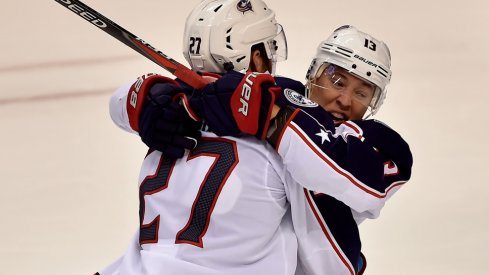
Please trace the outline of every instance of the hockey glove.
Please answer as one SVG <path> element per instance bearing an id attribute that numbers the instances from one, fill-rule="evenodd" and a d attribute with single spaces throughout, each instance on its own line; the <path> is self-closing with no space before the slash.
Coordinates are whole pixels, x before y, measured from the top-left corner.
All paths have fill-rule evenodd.
<path id="1" fill-rule="evenodd" d="M 161 151 L 166 157 L 173 158 L 179 158 L 183 156 L 186 149 L 192 150 L 197 144 L 197 140 L 200 136 L 201 123 L 191 119 L 183 106 L 175 99 L 180 94 L 185 93 L 189 93 L 193 90 L 186 86 L 173 83 L 156 83 L 150 87 L 148 92 L 146 93 L 145 102 L 142 109 L 139 122 L 139 134 L 142 140 L 148 147 Z"/>
<path id="2" fill-rule="evenodd" d="M 198 117 L 202 118 L 204 125 L 212 132 L 219 136 L 239 136 L 241 133 L 233 119 L 230 104 L 230 98 L 243 77 L 243 74 L 233 71 L 224 75 L 216 81 L 208 85 L 203 89 L 199 91 L 195 91 L 189 98 L 182 98 L 182 103 L 188 109 L 194 110 Z"/>
<path id="3" fill-rule="evenodd" d="M 236 89 L 231 97 L 231 101 L 230 103 L 233 117 L 240 131 L 245 134 L 253 135 L 260 139 L 264 139 L 268 130 L 272 113 L 272 109 L 274 105 L 276 98 L 281 92 L 281 88 L 276 86 L 274 78 L 268 73 L 261 74 L 257 73 L 247 73 Z"/>
<path id="4" fill-rule="evenodd" d="M 320 124 L 326 128 L 334 131 L 334 126 L 330 115 L 321 106 L 305 97 L 301 93 L 304 87 L 296 81 L 284 78 L 277 78 L 277 82 L 283 86 L 277 86 L 274 78 L 269 74 L 248 73 L 240 83 L 238 87 L 234 92 L 231 98 L 231 108 L 234 119 L 239 129 L 243 133 L 253 135 L 260 139 L 264 139 L 273 135 L 281 131 L 292 114 L 298 109 L 307 116 L 306 120 L 315 125 Z M 276 115 L 281 117 L 271 121 L 272 110 L 274 106 L 278 106 L 281 111 Z M 301 89 L 299 92 L 293 89 Z"/>
<path id="5" fill-rule="evenodd" d="M 326 128 L 334 130 L 331 117 L 323 108 L 303 96 L 304 86 L 299 82 L 291 79 L 280 77 L 274 78 L 269 74 L 251 73 L 243 74 L 233 71 L 224 75 L 214 83 L 207 86 L 201 91 L 192 95 L 189 100 L 190 104 L 198 114 L 204 119 L 204 123 L 217 135 L 239 136 L 243 134 L 253 135 L 260 139 L 264 139 L 277 131 L 281 130 L 296 108 L 303 109 L 303 112 L 313 124 L 322 124 Z M 274 105 L 281 107 L 280 118 L 273 121 L 273 129 L 269 130 L 271 113 Z M 283 87 L 275 86 L 275 79 Z"/>
<path id="6" fill-rule="evenodd" d="M 249 73 L 245 75 L 233 71 L 224 75 L 215 82 L 205 87 L 202 91 L 196 92 L 190 97 L 188 101 L 197 114 L 202 118 L 211 131 L 220 136 L 239 136 L 244 134 L 253 135 L 261 139 L 265 137 L 266 132 L 270 119 L 271 110 L 274 100 L 274 93 L 280 91 L 274 84 L 274 80 L 272 76 L 268 74 Z"/>

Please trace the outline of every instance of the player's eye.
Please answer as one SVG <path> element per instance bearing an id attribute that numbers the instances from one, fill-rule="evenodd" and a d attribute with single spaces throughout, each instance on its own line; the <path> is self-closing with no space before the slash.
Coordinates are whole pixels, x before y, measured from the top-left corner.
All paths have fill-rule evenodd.
<path id="1" fill-rule="evenodd" d="M 358 90 L 360 91 L 355 91 L 355 96 L 360 99 L 365 99 L 369 96 L 368 95 L 365 91 Z"/>
<path id="2" fill-rule="evenodd" d="M 332 75 L 330 79 L 331 83 L 332 83 L 333 87 L 340 90 L 345 88 L 346 87 L 346 83 L 344 79 L 340 76 L 334 75 Z"/>
<path id="3" fill-rule="evenodd" d="M 366 106 L 368 106 L 369 105 L 373 95 L 374 94 L 370 91 L 366 90 L 361 89 L 363 90 L 355 90 L 354 93 L 354 98 L 363 105 Z"/>

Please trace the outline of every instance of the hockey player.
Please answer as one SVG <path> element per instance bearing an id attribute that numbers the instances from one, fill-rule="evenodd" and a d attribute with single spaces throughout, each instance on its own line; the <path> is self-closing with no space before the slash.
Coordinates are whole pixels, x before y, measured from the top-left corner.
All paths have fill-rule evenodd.
<path id="1" fill-rule="evenodd" d="M 384 144 L 382 134 L 387 134 L 395 147 L 406 146 L 395 132 L 376 122 L 344 123 L 335 129 L 332 118 L 338 121 L 362 118 L 347 108 L 332 111 L 332 116 L 289 89 L 268 89 L 274 84 L 268 77 L 246 87 L 261 96 L 253 102 L 256 121 L 239 119 L 231 104 L 226 108 L 225 92 L 213 93 L 222 89 L 232 87 L 236 77 L 226 75 L 206 90 L 204 96 L 193 101 L 202 116 L 217 129 L 220 122 L 228 123 L 233 135 L 238 131 L 256 135 L 261 138 L 270 133 L 268 140 L 277 148 L 283 159 L 279 158 L 270 147 L 251 137 L 235 138 L 218 138 L 206 131 L 197 148 L 183 159 L 174 161 L 157 151 L 150 151 L 143 164 L 140 180 L 141 218 L 141 230 L 127 254 L 101 274 L 147 273 L 173 274 L 294 274 L 297 250 L 294 233 L 298 236 L 300 266 L 298 270 L 311 274 L 354 274 L 360 271 L 360 242 L 355 221 L 368 217 L 375 217 L 385 201 L 410 175 L 410 160 L 394 160 L 402 163 L 402 169 L 398 177 L 385 177 L 383 164 L 397 158 L 397 151 Z M 188 129 L 166 127 L 172 119 L 180 116 L 178 106 L 165 99 L 164 91 L 184 89 L 178 82 L 168 89 L 169 80 L 155 81 L 155 76 L 138 81 L 129 91 L 130 95 L 137 90 L 140 99 L 145 92 L 150 98 L 146 103 L 130 100 L 125 104 L 120 104 L 128 93 L 127 88 L 121 88 L 113 98 L 111 112 L 116 123 L 122 127 L 134 131 L 163 128 L 170 133 L 181 131 L 183 139 L 155 140 L 160 143 L 172 145 L 161 149 L 176 149 L 180 143 L 190 147 L 194 145 L 189 136 L 195 134 L 193 126 Z M 247 68 L 234 63 L 240 59 L 215 58 L 216 49 L 211 47 L 212 40 L 203 35 L 203 30 L 210 31 L 212 26 L 194 33 L 194 43 L 200 39 L 200 49 L 190 40 L 188 53 L 205 52 L 196 61 L 202 64 L 200 69 L 223 73 L 224 65 L 239 70 Z M 318 88 L 328 91 L 334 84 L 339 96 L 349 96 L 350 90 L 342 90 L 340 82 L 320 82 L 327 71 L 330 79 L 350 80 L 337 63 L 336 68 L 327 67 L 335 61 L 318 59 L 311 68 L 310 91 L 321 99 Z M 277 37 L 265 41 L 257 57 L 274 56 L 275 49 Z M 267 130 L 271 103 L 281 104 L 281 111 L 274 122 L 275 130 Z M 271 63 L 256 61 L 252 50 L 247 61 L 258 71 L 271 70 Z M 200 11 L 214 12 L 231 10 L 229 6 L 216 1 Z M 149 106 L 156 106 L 165 120 L 156 126 Z M 239 85 L 239 92 L 244 91 L 245 81 Z M 258 1 L 251 1 L 252 8 L 260 5 Z M 373 89 L 373 95 L 379 86 L 367 85 Z M 372 145 L 382 152 L 386 151 L 385 155 L 377 153 Z M 191 62 L 193 69 L 199 69 L 197 63 Z M 194 17 L 205 21 L 207 16 Z M 253 79 L 267 76 L 256 74 Z M 189 119 L 178 122 L 194 123 Z M 305 110 L 290 108 L 301 106 Z"/>
<path id="2" fill-rule="evenodd" d="M 220 138 L 210 132 L 203 132 L 198 144 L 191 153 L 178 160 L 167 156 L 172 154 L 179 155 L 178 146 L 195 147 L 194 140 L 185 137 L 194 135 L 197 129 L 190 119 L 184 118 L 179 121 L 182 114 L 178 104 L 165 98 L 165 94 L 151 93 L 152 90 L 188 91 L 184 83 L 156 75 L 141 77 L 133 84 L 121 87 L 112 97 L 110 109 L 112 118 L 117 125 L 131 132 L 137 132 L 146 141 L 143 129 L 147 132 L 155 118 L 162 118 L 165 122 L 157 125 L 182 134 L 182 139 L 165 141 L 171 145 L 157 150 L 150 150 L 142 163 L 139 181 L 140 211 L 140 227 L 126 253 L 118 260 L 103 270 L 99 274 L 168 274 L 172 275 L 241 274 L 294 274 L 297 268 L 297 240 L 292 227 L 292 221 L 285 191 L 286 174 L 278 156 L 271 147 L 253 137 L 237 138 Z M 286 52 L 286 43 L 280 26 L 275 19 L 275 13 L 260 0 L 243 1 L 207 0 L 198 5 L 187 18 L 184 40 L 184 47 L 194 69 L 222 73 L 231 68 L 238 70 L 272 71 L 274 62 L 279 59 L 280 46 Z"/>
<path id="3" fill-rule="evenodd" d="M 321 106 L 308 100 L 289 88 L 276 86 L 270 75 L 249 73 L 236 85 L 232 72 L 225 75 L 202 91 L 195 94 L 194 107 L 203 117 L 206 123 L 222 135 L 233 135 L 237 132 L 253 135 L 261 139 L 265 138 L 278 152 L 287 172 L 295 184 L 288 184 L 288 198 L 290 202 L 295 233 L 299 241 L 299 257 L 305 270 L 312 274 L 353 274 L 360 271 L 362 267 L 354 265 L 365 260 L 360 257 L 360 242 L 357 225 L 367 218 L 376 218 L 387 199 L 391 196 L 411 177 L 412 156 L 408 145 L 396 132 L 379 121 L 361 119 L 376 113 L 382 104 L 391 75 L 390 66 L 390 52 L 383 42 L 351 26 L 343 26 L 334 31 L 325 41 L 321 42 L 307 74 L 306 94 Z M 311 238 L 311 232 L 322 233 L 328 244 L 318 248 L 319 239 Z M 320 265 L 320 257 L 324 260 L 341 260 L 342 264 Z M 320 249 L 336 251 L 329 256 Z M 272 103 L 281 108 L 277 115 Z M 210 99 L 218 95 L 220 104 Z M 310 221 L 311 215 L 318 220 L 315 224 Z M 310 251 L 316 251 L 315 256 L 310 257 Z M 271 123 L 267 122 L 275 116 Z"/>

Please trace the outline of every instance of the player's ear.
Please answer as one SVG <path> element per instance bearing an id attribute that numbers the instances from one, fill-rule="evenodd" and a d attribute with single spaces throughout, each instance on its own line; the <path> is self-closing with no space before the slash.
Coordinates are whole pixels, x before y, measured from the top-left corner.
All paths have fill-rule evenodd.
<path id="1" fill-rule="evenodd" d="M 248 71 L 258 72 L 262 73 L 267 71 L 268 69 L 267 63 L 264 61 L 268 58 L 267 57 L 262 55 L 261 51 L 258 49 L 254 49 L 251 54 L 249 70 Z"/>

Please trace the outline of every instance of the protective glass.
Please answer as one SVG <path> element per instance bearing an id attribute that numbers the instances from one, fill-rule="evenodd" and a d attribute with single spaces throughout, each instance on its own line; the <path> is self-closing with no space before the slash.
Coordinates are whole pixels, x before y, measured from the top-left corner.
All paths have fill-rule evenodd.
<path id="1" fill-rule="evenodd" d="M 267 42 L 267 44 L 265 48 L 267 53 L 268 58 L 274 62 L 285 61 L 287 58 L 288 53 L 287 46 L 287 42 L 285 34 L 283 30 L 283 27 L 279 24 L 277 24 L 277 33 L 275 37 Z"/>
<path id="2" fill-rule="evenodd" d="M 348 94 L 352 100 L 360 104 L 365 107 L 373 106 L 377 99 L 376 98 L 379 90 L 376 85 L 360 78 L 351 72 L 333 64 L 328 63 L 324 63 L 319 69 L 316 75 L 316 83 L 310 82 L 311 87 L 316 87 L 323 91 L 328 93 L 333 96 L 338 96 L 342 94 Z M 353 86 L 351 79 L 347 76 L 352 76 L 363 81 L 362 85 L 358 85 Z M 317 84 L 318 81 L 322 84 Z"/>

